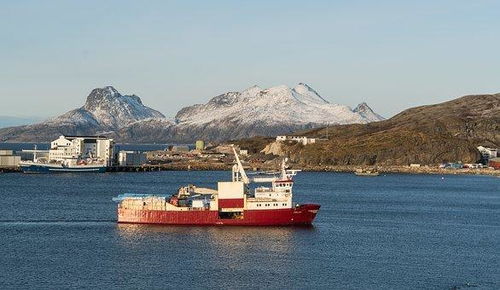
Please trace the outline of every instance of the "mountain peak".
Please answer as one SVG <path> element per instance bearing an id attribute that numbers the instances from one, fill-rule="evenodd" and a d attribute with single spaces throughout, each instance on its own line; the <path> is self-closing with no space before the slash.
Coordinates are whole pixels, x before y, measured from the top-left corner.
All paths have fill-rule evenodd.
<path id="1" fill-rule="evenodd" d="M 119 92 L 112 86 L 107 86 L 102 89 L 106 91 L 110 94 L 113 95 L 119 94 Z"/>
<path id="2" fill-rule="evenodd" d="M 115 128 L 116 127 L 121 127 L 136 121 L 149 118 L 161 118 L 165 117 L 161 113 L 143 105 L 143 104 L 139 96 L 133 95 L 121 95 L 113 86 L 105 86 L 107 87 L 93 89 L 88 96 L 82 109 L 90 113 L 101 125 Z"/>
<path id="3" fill-rule="evenodd" d="M 89 95 L 87 97 L 84 107 L 84 109 L 91 111 L 94 110 L 102 104 L 103 102 L 110 101 L 115 98 L 121 97 L 121 95 L 114 87 L 110 86 L 105 86 L 107 87 L 93 89 Z"/>
<path id="4" fill-rule="evenodd" d="M 373 120 L 384 120 L 385 118 L 378 114 L 376 114 L 366 102 L 361 102 L 363 103 L 358 104 L 354 110 L 353 111 L 353 112 L 358 113 L 364 117 Z"/>
<path id="5" fill-rule="evenodd" d="M 300 82 L 294 89 L 299 90 L 305 91 L 309 91 L 314 93 L 318 95 L 319 95 L 314 89 L 307 84 L 305 83 Z"/>
<path id="6" fill-rule="evenodd" d="M 250 92 L 255 92 L 262 91 L 262 88 L 257 85 L 254 85 L 242 91 L 241 93 Z"/>
<path id="7" fill-rule="evenodd" d="M 322 103 L 329 103 L 328 101 L 323 98 L 312 88 L 308 85 L 302 82 L 293 88 L 294 92 L 303 96 L 305 96 L 313 100 L 318 101 Z"/>
<path id="8" fill-rule="evenodd" d="M 372 109 L 370 108 L 366 102 L 361 102 L 363 103 L 358 104 L 354 110 L 353 111 L 357 112 L 368 111 L 366 110 L 372 111 Z"/>

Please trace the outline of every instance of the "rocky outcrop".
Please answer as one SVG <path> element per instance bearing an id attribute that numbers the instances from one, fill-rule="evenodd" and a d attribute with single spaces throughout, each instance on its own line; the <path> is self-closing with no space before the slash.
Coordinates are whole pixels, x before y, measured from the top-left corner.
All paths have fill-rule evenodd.
<path id="1" fill-rule="evenodd" d="M 260 151 L 262 153 L 267 154 L 265 155 L 270 154 L 278 156 L 282 156 L 286 155 L 287 152 L 282 148 L 282 142 L 274 141 L 274 142 L 267 144 L 265 148 Z"/>

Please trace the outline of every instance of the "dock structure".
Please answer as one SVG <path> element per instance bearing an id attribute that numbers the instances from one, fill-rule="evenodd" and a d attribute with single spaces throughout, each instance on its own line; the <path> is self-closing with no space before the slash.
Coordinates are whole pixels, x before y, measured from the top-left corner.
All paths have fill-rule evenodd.
<path id="1" fill-rule="evenodd" d="M 1 167 L 0 169 L 0 173 L 12 173 L 21 172 L 20 168 L 18 167 Z"/>
<path id="2" fill-rule="evenodd" d="M 157 164 L 155 165 L 151 164 L 120 166 L 119 165 L 111 166 L 106 167 L 106 171 L 111 173 L 116 172 L 145 172 L 166 171 L 170 171 L 209 170 L 229 170 L 230 166 L 223 164 L 199 164 L 177 163 L 167 163 L 163 164 Z M 6 167 L 0 168 L 0 173 L 10 173 L 23 172 L 19 166 L 13 167 Z"/>
<path id="3" fill-rule="evenodd" d="M 163 167 L 159 165 L 139 165 L 135 166 L 108 166 L 106 172 L 144 172 L 159 171 L 166 170 L 161 168 Z"/>

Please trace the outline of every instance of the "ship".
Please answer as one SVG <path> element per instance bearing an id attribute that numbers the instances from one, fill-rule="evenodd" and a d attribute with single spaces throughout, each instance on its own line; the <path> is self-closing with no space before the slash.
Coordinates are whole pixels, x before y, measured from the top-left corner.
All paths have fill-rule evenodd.
<path id="1" fill-rule="evenodd" d="M 290 170 L 286 168 L 286 158 L 281 164 L 281 170 L 276 174 L 249 178 L 244 169 L 237 153 L 233 148 L 235 163 L 232 169 L 232 180 L 218 182 L 217 189 L 203 188 L 192 185 L 180 187 L 177 193 L 170 195 L 139 194 L 129 193 L 121 194 L 113 199 L 117 204 L 117 223 L 209 226 L 292 226 L 311 225 L 320 208 L 320 204 L 294 204 L 292 190 L 294 183 L 294 176 L 301 170 Z M 257 184 L 252 191 L 250 184 Z"/>
<path id="2" fill-rule="evenodd" d="M 77 163 L 73 164 L 69 163 L 61 162 L 46 163 L 31 161 L 22 161 L 19 165 L 23 173 L 60 173 L 77 172 L 81 173 L 83 172 L 98 173 L 102 173 L 106 172 L 107 167 L 103 164 L 87 164 Z"/>
<path id="3" fill-rule="evenodd" d="M 37 150 L 35 145 L 35 150 L 25 150 L 33 153 L 33 161 L 22 161 L 18 164 L 23 173 L 67 173 L 71 172 L 80 173 L 105 173 L 108 167 L 104 163 L 92 158 L 68 158 L 57 160 L 48 160 L 45 158 L 37 158 L 37 153 L 44 151 Z"/>

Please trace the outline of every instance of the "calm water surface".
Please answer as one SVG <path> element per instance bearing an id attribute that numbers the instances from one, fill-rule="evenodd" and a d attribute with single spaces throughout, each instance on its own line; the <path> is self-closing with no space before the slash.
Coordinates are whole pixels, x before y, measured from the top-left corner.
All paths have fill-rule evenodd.
<path id="1" fill-rule="evenodd" d="M 286 289 L 296 288 L 363 289 L 451 289 L 500 289 L 500 178 L 476 176 L 403 175 L 389 175 L 372 178 L 358 177 L 351 174 L 319 173 L 299 173 L 295 189 L 296 202 L 319 202 L 322 207 L 312 228 L 187 227 L 123 225 L 115 224 L 116 205 L 110 200 L 113 196 L 125 192 L 150 193 L 173 193 L 180 185 L 192 183 L 202 186 L 215 186 L 216 181 L 230 178 L 230 172 L 151 172 L 147 173 L 129 173 L 38 175 L 0 174 L 0 288 L 121 288 L 260 288 L 264 287 Z"/>

